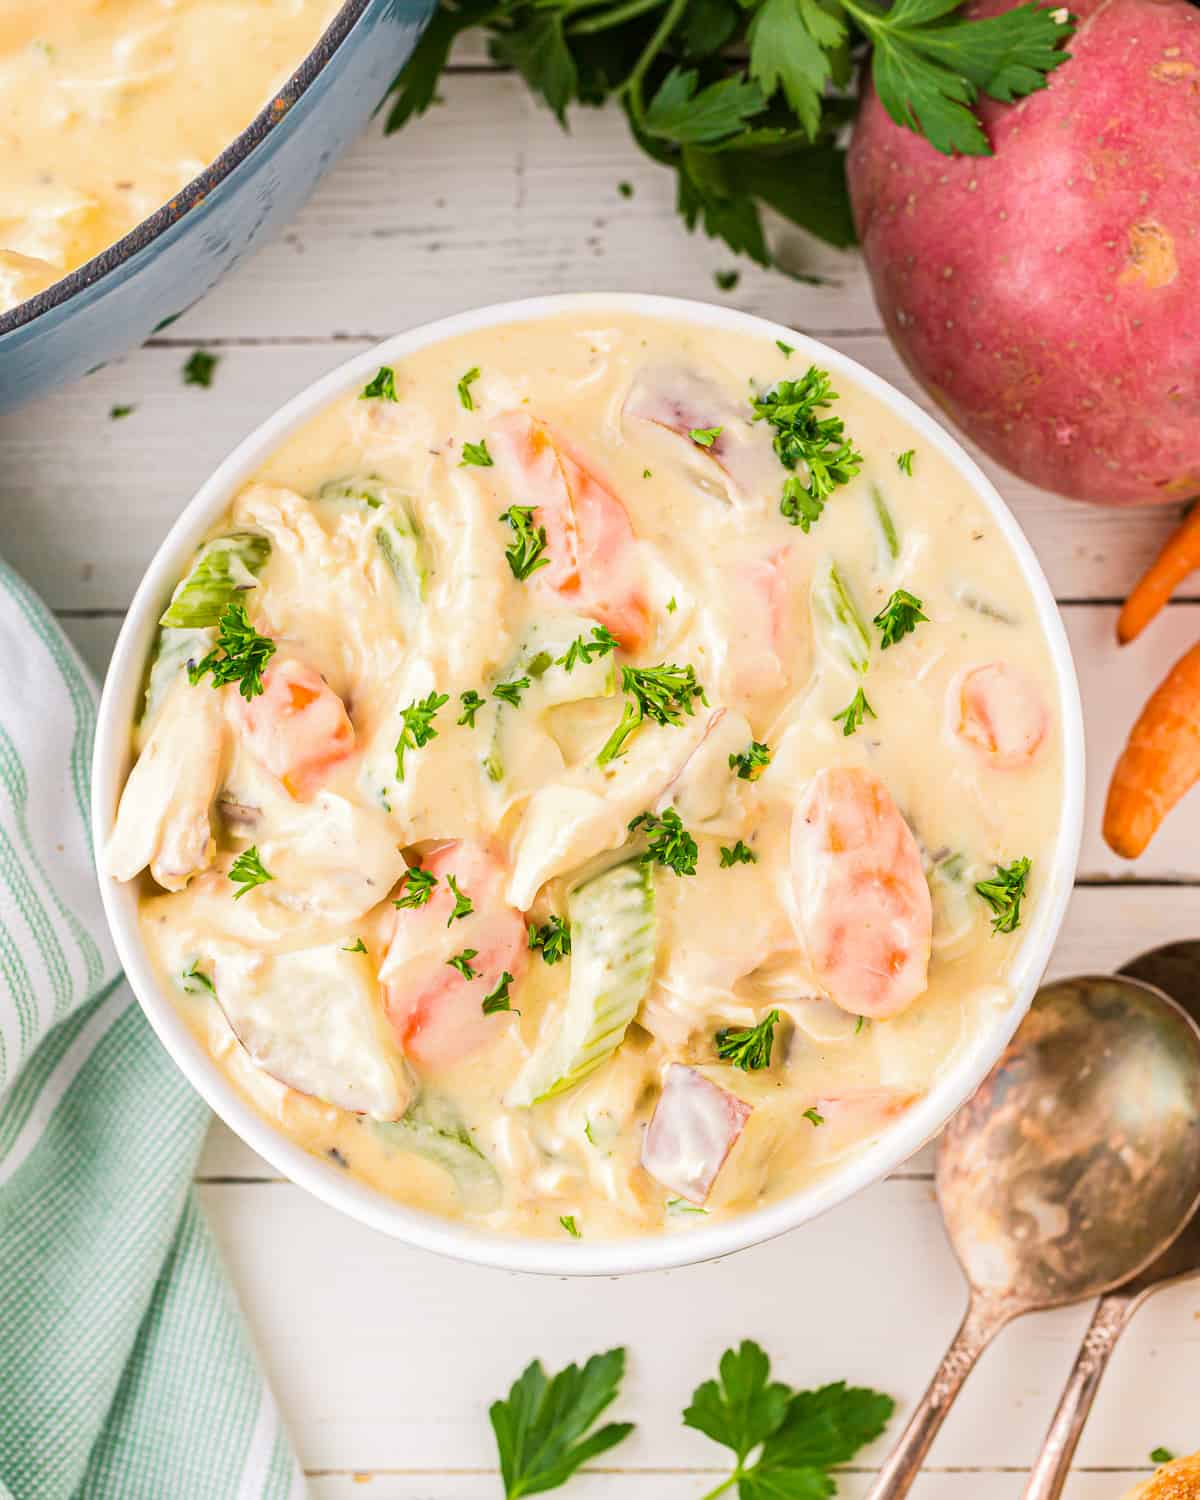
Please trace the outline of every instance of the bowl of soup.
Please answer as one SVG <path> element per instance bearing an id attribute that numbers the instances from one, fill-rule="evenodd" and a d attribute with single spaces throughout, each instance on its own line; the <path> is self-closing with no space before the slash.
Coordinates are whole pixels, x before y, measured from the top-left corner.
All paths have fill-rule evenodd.
<path id="1" fill-rule="evenodd" d="M 545 298 L 464 314 L 400 336 L 349 362 L 290 403 L 237 449 L 190 503 L 160 548 L 128 612 L 102 698 L 94 768 L 95 837 L 106 906 L 125 969 L 152 1024 L 183 1070 L 225 1122 L 283 1173 L 356 1218 L 412 1243 L 483 1263 L 558 1274 L 609 1274 L 709 1259 L 798 1226 L 891 1170 L 936 1132 L 992 1066 L 1031 1001 L 1064 914 L 1079 848 L 1083 772 L 1082 723 L 1073 666 L 1053 597 L 1012 515 L 952 437 L 878 377 L 797 332 L 730 310 L 646 295 Z"/>
<path id="2" fill-rule="evenodd" d="M 0 410 L 14 406 L 123 353 L 183 312 L 240 256 L 293 215 L 323 172 L 360 130 L 415 44 L 431 8 L 429 0 L 204 0 L 60 0 L 9 0 L 0 10 Z"/>

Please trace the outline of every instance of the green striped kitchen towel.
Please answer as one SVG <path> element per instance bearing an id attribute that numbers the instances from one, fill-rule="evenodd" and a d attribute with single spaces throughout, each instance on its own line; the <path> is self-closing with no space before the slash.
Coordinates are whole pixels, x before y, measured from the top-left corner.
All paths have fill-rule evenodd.
<path id="1" fill-rule="evenodd" d="M 88 779 L 95 704 L 93 684 L 52 617 L 21 580 L 0 563 L 0 1137 L 0 1500 L 258 1500 L 302 1496 L 305 1486 L 268 1388 L 261 1377 L 189 1184 L 207 1124 L 206 1109 L 158 1044 L 119 972 L 104 924 L 90 853 Z"/>

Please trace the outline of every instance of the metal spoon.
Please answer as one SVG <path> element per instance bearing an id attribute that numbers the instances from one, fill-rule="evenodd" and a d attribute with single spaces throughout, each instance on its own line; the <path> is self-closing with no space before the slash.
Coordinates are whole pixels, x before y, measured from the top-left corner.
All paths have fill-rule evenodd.
<path id="1" fill-rule="evenodd" d="M 1142 1303 L 1154 1292 L 1167 1285 L 1200 1273 L 1200 1215 L 1194 1215 L 1178 1238 L 1136 1277 L 1100 1298 L 1025 1490 L 1025 1500 L 1057 1500 L 1066 1482 L 1073 1457 L 1102 1378 L 1117 1341 Z M 1156 986 L 1174 999 L 1195 1021 L 1200 1022 L 1200 941 L 1186 941 L 1166 945 L 1143 954 L 1122 969 L 1122 973 Z"/>
<path id="2" fill-rule="evenodd" d="M 1200 1202 L 1200 1029 L 1162 992 L 1128 977 L 1088 976 L 1044 986 L 1000 1061 L 940 1138 L 936 1175 L 939 1201 L 949 1236 L 970 1288 L 967 1315 L 867 1500 L 897 1500 L 907 1493 L 968 1372 L 996 1333 L 1018 1315 L 1094 1297 L 1138 1274 L 1171 1244 Z"/>

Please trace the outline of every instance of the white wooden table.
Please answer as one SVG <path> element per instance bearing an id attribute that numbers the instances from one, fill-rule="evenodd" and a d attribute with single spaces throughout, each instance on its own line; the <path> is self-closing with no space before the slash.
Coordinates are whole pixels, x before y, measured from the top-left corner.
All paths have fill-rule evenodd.
<path id="1" fill-rule="evenodd" d="M 819 336 L 912 391 L 880 328 L 858 260 L 802 244 L 795 251 L 830 283 L 807 287 L 744 265 L 735 291 L 718 293 L 712 274 L 734 262 L 718 245 L 686 235 L 674 216 L 670 176 L 637 156 L 616 114 L 577 115 L 569 138 L 529 103 L 520 81 L 469 60 L 443 82 L 444 105 L 401 138 L 363 140 L 286 235 L 239 270 L 192 312 L 126 361 L 0 423 L 0 552 L 40 590 L 100 674 L 135 584 L 169 523 L 221 456 L 282 401 L 358 349 L 411 324 L 487 301 L 560 290 L 632 289 L 727 300 Z M 728 1344 L 752 1335 L 773 1355 L 779 1375 L 799 1386 L 842 1378 L 891 1390 L 904 1408 L 919 1392 L 959 1318 L 964 1296 L 933 1205 L 929 1154 L 812 1227 L 719 1264 L 618 1282 L 539 1281 L 445 1263 L 355 1226 L 283 1181 L 219 1125 L 213 1128 L 198 1177 L 200 1193 L 319 1500 L 493 1500 L 500 1492 L 485 1407 L 534 1355 L 553 1367 L 620 1342 L 630 1349 L 630 1372 L 617 1415 L 637 1421 L 636 1435 L 566 1493 L 580 1500 L 697 1500 L 720 1476 L 721 1451 L 678 1421 L 689 1395 Z M 1103 847 L 1097 832 L 1104 785 L 1119 743 L 1146 691 L 1200 630 L 1200 593 L 1171 607 L 1142 643 L 1118 655 L 1111 636 L 1116 604 L 1177 517 L 1171 511 L 1108 512 L 1054 499 L 989 467 L 1035 545 L 1061 604 L 1081 669 L 1090 740 L 1087 830 L 1080 880 L 1053 966 L 1060 973 L 1115 965 L 1155 942 L 1200 934 L 1200 796 L 1191 797 L 1131 876 Z M 1025 1321 L 1003 1335 L 965 1391 L 916 1490 L 919 1500 L 994 1500 L 1017 1495 L 1088 1314 L 1080 1308 Z M 1140 1315 L 1117 1354 L 1080 1452 L 1069 1500 L 1116 1500 L 1160 1443 L 1179 1452 L 1200 1446 L 1200 1282 L 1159 1297 Z M 212 390 L 182 387 L 179 370 L 197 346 L 221 355 Z M 882 1443 L 842 1483 L 843 1494 L 861 1496 Z M 123 422 L 108 418 L 115 403 L 136 407 Z"/>

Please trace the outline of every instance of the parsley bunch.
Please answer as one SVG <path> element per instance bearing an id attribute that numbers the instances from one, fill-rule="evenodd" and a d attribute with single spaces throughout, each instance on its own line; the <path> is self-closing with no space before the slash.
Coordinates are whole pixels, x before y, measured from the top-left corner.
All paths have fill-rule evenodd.
<path id="1" fill-rule="evenodd" d="M 230 602 L 220 617 L 216 647 L 195 664 L 188 663 L 187 672 L 189 683 L 195 687 L 208 673 L 212 673 L 212 684 L 215 689 L 236 682 L 242 696 L 248 700 L 264 693 L 262 674 L 277 648 L 274 641 L 257 633 L 250 623 L 245 606 L 239 602 Z"/>
<path id="2" fill-rule="evenodd" d="M 1073 31 L 1066 12 L 1026 3 L 995 17 L 965 19 L 955 0 L 896 0 L 885 10 L 871 0 L 440 0 L 440 6 L 394 85 L 386 128 L 392 132 L 432 105 L 451 48 L 459 34 L 483 27 L 493 60 L 516 70 L 565 127 L 569 108 L 616 102 L 625 112 L 635 141 L 650 157 L 676 174 L 678 208 L 689 230 L 699 228 L 764 266 L 773 264 L 761 213 L 767 208 L 836 246 L 854 242 L 839 133 L 853 113 L 852 80 L 869 53 L 873 84 L 892 119 L 923 135 L 942 153 L 989 154 L 991 149 L 974 109 L 981 94 L 1008 103 L 1045 86 L 1047 75 L 1068 58 L 1061 46 Z"/>

